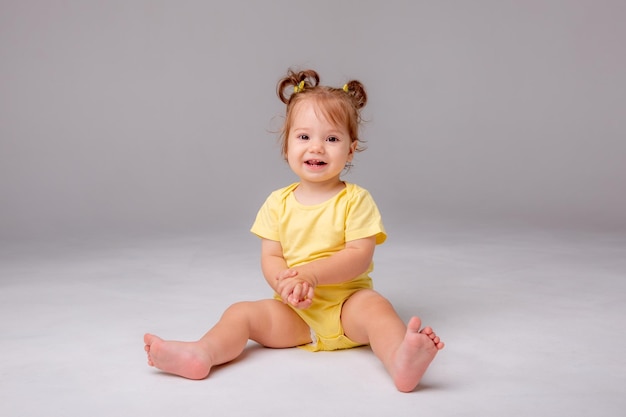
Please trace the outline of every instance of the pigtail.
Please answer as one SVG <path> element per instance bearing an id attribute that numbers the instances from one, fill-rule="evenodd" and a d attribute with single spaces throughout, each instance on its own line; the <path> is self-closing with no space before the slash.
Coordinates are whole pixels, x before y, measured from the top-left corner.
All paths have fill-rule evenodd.
<path id="1" fill-rule="evenodd" d="M 354 105 L 357 110 L 359 110 L 365 106 L 367 102 L 367 96 L 366 91 L 362 83 L 356 80 L 352 80 L 344 85 L 343 89 L 347 94 L 351 96 Z"/>
<path id="2" fill-rule="evenodd" d="M 296 72 L 290 69 L 288 72 L 287 76 L 280 80 L 277 86 L 277 94 L 279 98 L 284 104 L 288 104 L 292 95 L 296 92 L 302 91 L 303 89 L 315 87 L 319 84 L 320 78 L 316 71 L 312 70 L 305 70 Z"/>

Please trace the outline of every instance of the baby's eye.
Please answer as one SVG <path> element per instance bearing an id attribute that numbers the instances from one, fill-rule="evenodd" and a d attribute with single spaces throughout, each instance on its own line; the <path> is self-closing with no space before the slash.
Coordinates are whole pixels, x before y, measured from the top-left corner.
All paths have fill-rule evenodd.
<path id="1" fill-rule="evenodd" d="M 339 138 L 332 136 L 327 138 L 327 141 L 332 142 L 338 142 L 339 140 Z"/>
<path id="2" fill-rule="evenodd" d="M 298 136 L 298 139 L 304 140 L 308 140 L 309 138 L 309 136 L 305 134 L 302 134 Z"/>

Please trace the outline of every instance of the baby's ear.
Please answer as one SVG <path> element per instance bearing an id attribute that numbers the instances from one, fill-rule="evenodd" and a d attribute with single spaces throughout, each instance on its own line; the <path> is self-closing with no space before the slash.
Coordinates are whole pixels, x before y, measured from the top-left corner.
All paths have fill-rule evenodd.
<path id="1" fill-rule="evenodd" d="M 355 152 L 358 146 L 358 140 L 355 140 L 351 142 L 350 149 L 350 155 L 353 155 Z"/>

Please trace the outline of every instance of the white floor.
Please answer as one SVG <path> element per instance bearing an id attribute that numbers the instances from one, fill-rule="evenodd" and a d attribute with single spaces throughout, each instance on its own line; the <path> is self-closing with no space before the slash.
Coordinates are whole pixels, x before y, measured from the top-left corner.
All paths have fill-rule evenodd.
<path id="1" fill-rule="evenodd" d="M 238 300 L 264 298 L 270 295 L 258 270 L 258 241 L 244 230 L 229 234 L 151 239 L 61 241 L 54 244 L 6 244 L 0 247 L 0 416 L 283 416 L 355 415 L 376 416 L 619 416 L 626 407 L 626 235 L 517 230 L 485 230 L 443 231 L 436 229 L 396 231 L 377 251 L 374 278 L 378 290 L 391 300 L 404 318 L 417 314 L 440 334 L 447 345 L 430 368 L 419 389 L 409 394 L 398 393 L 369 348 L 315 354 L 297 349 L 269 350 L 251 344 L 241 359 L 216 369 L 206 381 L 192 381 L 165 375 L 146 365 L 142 336 L 147 330 L 167 338 L 190 340 L 201 336 L 229 304 Z"/>

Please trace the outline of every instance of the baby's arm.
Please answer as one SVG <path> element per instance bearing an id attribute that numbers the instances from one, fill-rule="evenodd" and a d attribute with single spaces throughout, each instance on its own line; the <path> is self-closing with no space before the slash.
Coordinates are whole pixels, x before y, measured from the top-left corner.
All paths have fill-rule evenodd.
<path id="1" fill-rule="evenodd" d="M 261 265 L 263 274 L 268 284 L 278 293 L 278 284 L 279 278 L 288 278 L 290 273 L 287 271 L 292 271 L 291 274 L 296 275 L 296 271 L 290 270 L 283 256 L 282 246 L 280 242 L 267 239 L 262 239 L 261 246 Z"/>
<path id="2" fill-rule="evenodd" d="M 376 244 L 375 235 L 366 238 L 358 239 L 346 242 L 345 248 L 329 257 L 310 262 L 306 264 L 289 269 L 284 257 L 280 242 L 264 239 L 262 241 L 262 267 L 265 278 L 269 285 L 282 297 L 283 301 L 288 302 L 297 307 L 305 308 L 310 305 L 313 294 L 313 290 L 317 285 L 341 283 L 354 279 L 368 269 L 371 264 Z"/>
<path id="3" fill-rule="evenodd" d="M 263 273 L 266 280 L 276 293 L 280 295 L 284 302 L 288 302 L 298 308 L 307 308 L 311 305 L 314 294 L 314 285 L 300 278 L 296 270 L 289 268 L 283 256 L 282 246 L 279 242 L 266 239 L 262 239 L 261 260 Z"/>
<path id="4" fill-rule="evenodd" d="M 329 257 L 317 260 L 294 268 L 297 272 L 299 278 L 309 282 L 312 286 L 327 284 L 334 284 L 348 281 L 355 278 L 367 270 L 372 262 L 374 251 L 376 244 L 376 236 L 369 237 L 346 242 L 345 248 Z"/>

